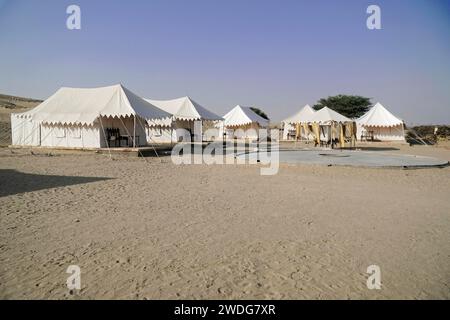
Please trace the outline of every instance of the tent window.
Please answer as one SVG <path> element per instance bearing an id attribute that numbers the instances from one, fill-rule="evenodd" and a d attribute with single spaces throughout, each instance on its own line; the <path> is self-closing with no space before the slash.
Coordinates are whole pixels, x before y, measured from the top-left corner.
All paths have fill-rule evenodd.
<path id="1" fill-rule="evenodd" d="M 71 127 L 73 128 L 68 128 L 69 137 L 73 138 L 77 138 L 77 139 L 81 138 L 81 128 L 79 127 Z"/>
<path id="2" fill-rule="evenodd" d="M 54 128 L 55 132 L 55 136 L 58 138 L 62 138 L 66 137 L 66 132 L 64 127 L 56 127 Z"/>

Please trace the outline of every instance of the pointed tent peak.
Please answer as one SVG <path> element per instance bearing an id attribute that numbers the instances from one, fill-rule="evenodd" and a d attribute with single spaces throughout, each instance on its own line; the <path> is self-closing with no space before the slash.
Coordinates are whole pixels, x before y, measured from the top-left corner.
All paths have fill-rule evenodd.
<path id="1" fill-rule="evenodd" d="M 372 109 L 375 108 L 375 110 L 383 110 L 381 111 L 386 112 L 394 116 L 391 112 L 387 109 L 379 102 L 377 102 L 372 108 Z"/>
<path id="2" fill-rule="evenodd" d="M 237 109 L 241 109 L 244 113 L 247 112 L 251 112 L 256 114 L 251 108 L 251 107 L 244 106 L 240 105 L 236 105 L 235 109 L 236 108 Z"/>
<path id="3" fill-rule="evenodd" d="M 254 111 L 254 110 L 252 109 L 256 107 L 245 107 L 241 106 L 241 107 L 247 115 L 248 116 L 258 122 L 262 125 L 265 126 L 269 124 L 270 120 L 264 118 Z"/>
<path id="4" fill-rule="evenodd" d="M 223 116 L 223 118 L 225 121 L 226 122 L 229 117 L 234 113 L 238 112 L 239 114 L 239 112 L 243 114 L 244 114 L 242 107 L 242 106 L 239 105 L 239 104 L 234 107 L 228 112 Z"/>
<path id="5" fill-rule="evenodd" d="M 369 111 L 357 120 L 358 124 L 365 126 L 393 127 L 394 126 L 403 125 L 403 120 L 402 120 L 394 115 L 384 107 L 381 103 L 377 102 Z"/>
<path id="6" fill-rule="evenodd" d="M 269 122 L 268 120 L 262 117 L 252 110 L 251 107 L 246 107 L 239 105 L 237 105 L 224 116 L 224 126 L 240 126 L 250 124 L 255 122 L 256 123 L 263 127 L 268 126 Z"/>
<path id="7" fill-rule="evenodd" d="M 163 100 L 145 99 L 146 101 L 171 114 L 177 119 L 182 120 L 223 120 L 221 117 L 205 108 L 188 96 L 178 98 L 169 100 Z"/>
<path id="8" fill-rule="evenodd" d="M 297 123 L 306 122 L 310 122 L 312 118 L 312 117 L 316 111 L 308 104 L 307 104 L 296 113 L 281 122 L 294 124 Z"/>
<path id="9" fill-rule="evenodd" d="M 337 122 L 342 122 L 351 121 L 350 119 L 331 109 L 326 106 L 321 109 L 315 112 L 311 120 L 311 122 L 325 123 L 334 121 Z"/>
<path id="10" fill-rule="evenodd" d="M 373 111 L 377 110 L 380 110 L 384 112 L 388 112 L 391 113 L 379 102 L 377 102 L 369 111 L 373 109 L 375 110 Z"/>
<path id="11" fill-rule="evenodd" d="M 384 109 L 384 106 L 379 102 L 378 102 L 373 106 L 376 107 L 383 107 Z"/>
<path id="12" fill-rule="evenodd" d="M 305 104 L 300 110 L 298 113 L 302 112 L 305 113 L 305 112 L 308 113 L 314 113 L 317 111 L 308 104 Z"/>

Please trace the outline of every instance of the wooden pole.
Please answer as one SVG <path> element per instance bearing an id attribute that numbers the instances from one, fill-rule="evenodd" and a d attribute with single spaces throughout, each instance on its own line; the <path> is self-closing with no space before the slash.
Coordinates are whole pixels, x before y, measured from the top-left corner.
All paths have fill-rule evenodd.
<path id="1" fill-rule="evenodd" d="M 134 115 L 133 121 L 134 119 L 133 128 L 133 148 L 137 147 L 136 146 L 135 142 L 136 138 L 136 115 Z"/>

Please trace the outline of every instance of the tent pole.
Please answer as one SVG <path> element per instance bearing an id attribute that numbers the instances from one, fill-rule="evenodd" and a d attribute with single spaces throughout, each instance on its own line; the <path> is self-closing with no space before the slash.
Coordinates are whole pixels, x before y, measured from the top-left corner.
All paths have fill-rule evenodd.
<path id="1" fill-rule="evenodd" d="M 176 123 L 175 115 L 174 117 L 172 114 L 171 121 L 171 147 L 173 147 L 174 143 L 173 138 L 174 130 L 174 126 Z"/>
<path id="2" fill-rule="evenodd" d="M 100 113 L 98 117 L 99 118 L 101 127 L 101 130 L 103 134 L 103 136 L 105 140 L 106 146 L 108 150 L 110 158 L 111 160 L 112 158 L 112 157 L 110 149 L 108 142 L 108 139 L 106 137 L 102 121 Z M 100 143 L 100 147 L 101 149 L 101 145 Z"/>
<path id="3" fill-rule="evenodd" d="M 133 120 L 133 148 L 137 147 L 136 146 L 135 142 L 136 138 L 136 115 L 134 115 Z"/>
<path id="4" fill-rule="evenodd" d="M 333 149 L 333 137 L 334 123 L 332 120 L 330 128 L 330 141 L 331 149 Z"/>

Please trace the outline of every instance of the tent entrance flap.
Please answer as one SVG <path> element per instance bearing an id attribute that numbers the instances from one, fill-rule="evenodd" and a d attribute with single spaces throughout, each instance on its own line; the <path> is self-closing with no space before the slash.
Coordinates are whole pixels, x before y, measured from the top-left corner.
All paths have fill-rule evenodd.
<path id="1" fill-rule="evenodd" d="M 101 117 L 100 121 L 102 125 L 102 136 L 107 137 L 101 141 L 101 147 L 112 148 L 134 148 L 144 146 L 148 143 L 146 142 L 147 130 L 146 125 L 140 125 L 146 121 L 141 121 L 135 115 L 128 117 L 114 117 L 116 118 Z"/>

